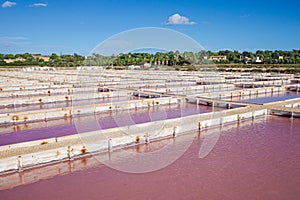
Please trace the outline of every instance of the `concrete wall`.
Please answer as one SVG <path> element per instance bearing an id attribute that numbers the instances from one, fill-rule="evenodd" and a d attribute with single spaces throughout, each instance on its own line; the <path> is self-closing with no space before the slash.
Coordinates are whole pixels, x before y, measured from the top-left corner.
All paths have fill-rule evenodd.
<path id="1" fill-rule="evenodd" d="M 294 108 L 300 108 L 300 103 L 292 103 L 294 104 L 285 105 L 285 107 Z"/>
<path id="2" fill-rule="evenodd" d="M 160 121 L 157 121 L 129 126 L 96 131 L 61 137 L 9 145 L 0 147 L 1 158 L 0 159 L 0 172 L 11 170 L 21 170 L 26 167 L 27 167 L 64 159 L 71 159 L 72 157 L 84 154 L 88 152 L 108 151 L 125 146 L 132 145 L 138 143 L 144 143 L 164 137 L 173 137 L 194 130 L 202 130 L 211 127 L 236 122 L 250 118 L 267 114 L 267 109 L 262 109 L 249 111 L 249 108 L 239 108 L 234 111 L 222 111 L 218 113 L 208 113 Z M 140 140 L 137 142 L 137 137 Z"/>
<path id="3" fill-rule="evenodd" d="M 211 93 L 201 94 L 201 97 L 210 98 L 223 99 L 227 98 L 244 96 L 248 95 L 254 95 L 270 93 L 281 92 L 286 91 L 285 87 L 284 86 L 282 87 L 271 87 L 261 88 L 247 89 L 230 91 L 222 92 L 217 92 Z"/>
<path id="4" fill-rule="evenodd" d="M 25 90 L 7 91 L 3 91 L 0 93 L 0 97 L 4 98 L 5 97 L 19 97 L 26 96 L 47 95 L 64 94 L 68 94 L 73 93 L 73 89 L 74 88 L 70 87 L 54 88 L 50 87 L 52 88 L 42 88 L 38 89 L 36 88 L 32 90 Z"/>
<path id="5" fill-rule="evenodd" d="M 55 176 L 59 175 L 68 174 L 77 171 L 92 167 L 98 165 L 99 168 L 99 161 L 90 157 L 85 157 L 84 159 L 80 159 L 68 160 L 64 162 L 58 162 L 38 167 L 39 168 L 30 169 L 26 170 L 21 173 L 10 173 L 4 174 L 0 176 L 0 190 L 10 189 L 17 186 L 22 185 L 33 183 L 43 179 L 48 179 Z"/>
<path id="6" fill-rule="evenodd" d="M 99 104 L 83 106 L 77 106 L 61 108 L 48 109 L 14 113 L 0 114 L 0 124 L 13 124 L 30 122 L 34 121 L 54 119 L 61 118 L 66 118 L 79 115 L 83 115 L 92 114 L 100 112 L 117 111 L 117 110 L 130 109 L 144 107 L 152 107 L 167 104 L 179 103 L 177 99 L 169 97 L 164 98 L 146 99 L 138 100 L 134 100 L 122 102 L 118 102 Z"/>
<path id="7" fill-rule="evenodd" d="M 68 94 L 68 93 L 64 95 L 41 96 L 20 97 L 18 98 L 6 98 L 0 99 L 0 105 L 3 106 L 11 106 L 24 105 L 28 105 L 44 103 L 49 103 L 64 102 L 76 100 L 86 100 L 90 99 L 103 98 L 113 97 L 118 93 L 107 92 L 103 92 L 99 93 L 93 92 L 94 93 L 90 93 L 80 94 L 80 93 L 72 95 Z"/>

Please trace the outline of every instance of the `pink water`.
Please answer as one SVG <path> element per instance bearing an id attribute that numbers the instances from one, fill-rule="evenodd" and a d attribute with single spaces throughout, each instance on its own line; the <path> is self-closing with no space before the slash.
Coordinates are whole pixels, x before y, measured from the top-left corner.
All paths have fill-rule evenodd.
<path id="1" fill-rule="evenodd" d="M 22 142 L 30 141 L 76 134 L 78 133 L 73 120 L 77 120 L 80 125 L 80 133 L 90 131 L 98 130 L 99 128 L 104 129 L 149 122 L 173 118 L 195 114 L 210 112 L 212 108 L 205 106 L 198 106 L 195 104 L 185 104 L 179 105 L 175 104 L 173 105 L 166 105 L 149 108 L 143 108 L 127 110 L 109 113 L 101 113 L 97 115 L 79 117 L 75 119 L 59 120 L 55 120 L 47 122 L 44 121 L 40 122 L 13 126 L 13 125 L 1 127 L 0 136 L 0 146 Z"/>
<path id="2" fill-rule="evenodd" d="M 7 113 L 22 112 L 26 111 L 39 110 L 46 109 L 59 108 L 77 106 L 81 106 L 95 104 L 101 104 L 115 102 L 120 102 L 124 101 L 137 100 L 138 98 L 139 97 L 131 96 L 123 96 L 121 97 L 116 97 L 110 98 L 104 97 L 106 98 L 100 98 L 85 100 L 77 100 L 73 102 L 69 101 L 63 101 L 51 103 L 32 104 L 30 105 L 18 105 L 14 107 L 12 106 L 5 107 L 0 109 L 0 114 Z"/>
<path id="3" fill-rule="evenodd" d="M 45 200 L 56 199 L 144 199 L 244 199 L 286 199 L 293 200 L 300 199 L 300 123 L 300 119 L 294 119 L 271 116 L 225 126 L 221 128 L 221 136 L 212 150 L 205 158 L 199 159 L 198 153 L 205 137 L 219 130 L 219 128 L 196 133 L 194 141 L 186 153 L 172 164 L 158 171 L 142 174 L 131 174 L 117 171 L 109 168 L 102 164 L 95 164 L 94 158 L 81 158 L 83 163 L 81 169 L 75 170 L 76 166 L 80 165 L 78 161 L 71 161 L 66 163 L 69 168 L 66 173 L 61 173 L 62 168 L 57 163 L 57 176 L 51 175 L 49 179 L 39 180 L 38 177 L 43 175 L 41 168 L 26 170 L 20 174 L 13 180 L 12 175 L 0 176 L 0 180 L 7 180 L 0 186 L 14 187 L 0 191 L 0 197 L 5 200 L 16 199 L 41 199 Z M 154 142 L 149 144 L 130 148 L 134 150 L 160 148 L 162 142 Z M 178 137 L 170 142 L 183 143 L 182 137 Z M 30 182 L 30 176 L 33 183 L 22 185 L 21 182 Z M 17 183 L 10 185 L 13 181 Z M 93 163 L 89 168 L 89 163 Z"/>
<path id="4" fill-rule="evenodd" d="M 258 94 L 246 95 L 239 97 L 226 98 L 226 100 L 237 101 L 254 103 L 261 104 L 269 103 L 273 102 L 286 100 L 300 97 L 300 94 L 299 94 L 295 92 L 288 91 L 286 92 L 278 92 L 262 94 Z"/>

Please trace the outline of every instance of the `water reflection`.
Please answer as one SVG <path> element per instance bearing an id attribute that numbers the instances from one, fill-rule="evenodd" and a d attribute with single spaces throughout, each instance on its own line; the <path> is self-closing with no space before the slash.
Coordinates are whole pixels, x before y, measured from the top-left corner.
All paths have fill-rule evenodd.
<path id="1" fill-rule="evenodd" d="M 16 199 L 20 197 L 34 199 L 52 199 L 58 197 L 62 199 L 79 199 L 83 198 L 90 199 L 108 198 L 125 199 L 141 199 L 146 197 L 150 199 L 182 199 L 182 197 L 189 199 L 298 199 L 300 193 L 298 189 L 300 182 L 300 154 L 300 119 L 291 119 L 272 116 L 268 116 L 224 126 L 189 134 L 195 139 L 193 143 L 183 156 L 171 165 L 158 171 L 138 175 L 120 172 L 109 168 L 101 164 L 91 157 L 87 157 L 22 171 L 22 174 L 14 173 L 0 176 L 1 189 L 0 194 L 3 199 Z M 125 151 L 133 151 L 142 154 L 161 149 L 167 144 L 176 143 L 180 146 L 184 141 L 184 136 L 137 146 L 127 147 Z M 199 149 L 203 144 L 204 139 L 221 130 L 221 136 L 212 150 L 206 157 L 199 159 L 198 155 Z M 119 151 L 102 154 L 111 158 L 121 155 Z M 131 160 L 125 159 L 119 159 L 115 163 L 126 164 Z M 160 157 L 156 160 L 165 158 Z"/>

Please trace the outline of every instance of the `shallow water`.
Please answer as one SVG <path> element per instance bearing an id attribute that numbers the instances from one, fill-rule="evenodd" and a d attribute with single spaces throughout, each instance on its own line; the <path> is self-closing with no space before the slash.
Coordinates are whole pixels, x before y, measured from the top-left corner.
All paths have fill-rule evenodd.
<path id="1" fill-rule="evenodd" d="M 260 104 L 269 103 L 273 102 L 286 100 L 300 97 L 300 94 L 293 92 L 273 92 L 275 93 L 257 94 L 249 95 L 245 95 L 240 97 L 226 98 L 226 100 L 236 101 L 253 103 Z"/>
<path id="2" fill-rule="evenodd" d="M 176 104 L 172 105 L 163 105 L 156 107 L 146 108 L 142 108 L 113 112 L 101 113 L 97 115 L 79 117 L 72 119 L 66 119 L 55 120 L 47 122 L 43 121 L 39 122 L 13 126 L 13 125 L 2 128 L 2 134 L 0 134 L 0 146 L 22 142 L 23 142 L 70 135 L 84 132 L 110 128 L 149 122 L 173 118 L 195 114 L 211 112 L 212 108 L 205 106 L 198 106 L 195 104 L 187 104 L 186 103 L 179 105 Z M 221 110 L 221 108 L 217 108 L 214 110 Z M 74 120 L 76 120 L 76 126 Z"/>
<path id="3" fill-rule="evenodd" d="M 78 160 L 67 162 L 68 171 L 64 173 L 59 172 L 64 170 L 57 165 L 56 176 L 53 172 L 50 179 L 38 180 L 38 176 L 43 176 L 41 168 L 26 170 L 17 176 L 15 181 L 19 182 L 20 186 L 10 185 L 15 188 L 0 191 L 0 199 L 42 199 L 46 200 L 53 199 L 174 199 L 277 199 L 299 199 L 300 195 L 299 187 L 300 183 L 300 119 L 294 119 L 270 116 L 224 126 L 220 128 L 211 129 L 197 133 L 191 133 L 195 138 L 192 144 L 184 154 L 171 165 L 154 172 L 139 174 L 134 174 L 117 171 L 97 162 L 92 158 L 82 158 Z M 145 152 L 161 149 L 164 143 L 175 143 L 179 146 L 184 143 L 184 136 L 173 139 L 127 148 L 128 151 Z M 205 140 L 214 134 L 218 134 L 221 129 L 221 134 L 216 144 L 206 157 L 200 159 L 198 156 L 199 150 L 204 144 Z M 0 180 L 6 180 L 5 184 L 9 187 L 11 176 L 5 175 L 4 179 L 0 175 Z M 80 160 L 86 164 L 76 170 Z M 22 185 L 22 183 L 30 182 L 30 176 L 34 183 Z M 109 153 L 113 157 L 119 151 Z M 132 164 L 128 160 L 124 160 L 128 165 Z M 158 159 L 165 159 L 163 156 Z M 31 176 L 26 174 L 30 172 Z"/>
<path id="4" fill-rule="evenodd" d="M 76 106 L 81 106 L 95 104 L 101 104 L 115 102 L 120 102 L 125 101 L 136 100 L 140 98 L 133 96 L 121 96 L 123 97 L 103 98 L 84 100 L 78 100 L 74 102 L 69 101 L 65 101 L 50 103 L 35 104 L 27 105 L 21 106 L 23 105 L 19 105 L 15 107 L 10 106 L 10 107 L 1 108 L 0 110 L 0 114 L 7 113 L 22 112 L 35 110 L 39 110 L 57 108 L 69 107 Z"/>
<path id="5" fill-rule="evenodd" d="M 260 104 L 269 103 L 273 102 L 286 100 L 295 98 L 299 98 L 300 96 L 300 95 L 295 94 L 291 93 L 287 93 L 285 94 L 279 94 L 275 95 L 277 94 L 270 96 L 263 97 L 252 99 L 241 100 L 243 101 L 241 102 L 246 102 Z"/>

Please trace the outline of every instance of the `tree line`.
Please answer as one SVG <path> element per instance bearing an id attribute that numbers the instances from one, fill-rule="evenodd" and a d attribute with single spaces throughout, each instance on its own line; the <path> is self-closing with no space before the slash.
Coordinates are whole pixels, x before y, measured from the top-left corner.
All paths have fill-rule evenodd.
<path id="1" fill-rule="evenodd" d="M 74 67 L 83 65 L 88 66 L 118 66 L 141 65 L 145 63 L 149 63 L 153 66 L 182 66 L 201 65 L 217 63 L 218 64 L 228 64 L 232 63 L 241 64 L 252 64 L 258 56 L 262 64 L 300 64 L 300 50 L 295 50 L 295 49 L 291 51 L 276 50 L 274 51 L 265 50 L 267 51 L 260 50 L 253 52 L 245 51 L 241 52 L 237 51 L 223 50 L 216 52 L 209 51 L 187 52 L 180 53 L 179 51 L 162 52 L 158 52 L 154 54 L 148 53 L 127 53 L 109 56 L 105 56 L 97 54 L 85 57 L 77 54 L 69 55 L 58 55 L 54 53 L 48 56 L 43 56 L 40 54 L 32 54 L 28 53 L 20 54 L 0 54 L 0 66 L 42 66 L 65 67 Z M 217 61 L 210 59 L 213 56 L 226 56 L 226 59 L 224 59 Z M 50 57 L 47 60 L 43 59 L 45 57 Z M 10 63 L 6 61 L 10 59 Z"/>
<path id="2" fill-rule="evenodd" d="M 60 55 L 60 56 L 54 53 L 53 53 L 49 56 L 44 56 L 40 54 L 35 54 L 25 53 L 23 54 L 0 54 L 0 66 L 37 66 L 66 67 L 73 67 L 80 66 L 82 65 L 85 58 L 82 56 L 75 53 L 76 54 L 70 55 Z"/>
<path id="3" fill-rule="evenodd" d="M 217 52 L 207 51 L 204 50 L 199 52 L 185 52 L 181 53 L 177 51 L 175 52 L 171 51 L 166 53 L 158 52 L 154 54 L 146 53 L 129 53 L 110 56 L 105 56 L 97 54 L 93 54 L 92 56 L 88 56 L 85 60 L 83 64 L 86 65 L 96 65 L 103 66 L 108 65 L 119 66 L 140 65 L 144 63 L 149 63 L 153 65 L 178 66 L 187 65 L 199 65 L 216 63 L 217 64 L 228 64 L 232 63 L 243 64 L 250 64 L 255 62 L 258 57 L 262 64 L 300 64 L 300 50 L 285 51 L 279 50 L 271 51 L 267 50 L 265 51 L 259 50 L 255 52 L 244 51 L 244 52 L 226 50 L 222 50 Z M 213 56 L 226 56 L 226 59 L 220 60 L 218 61 L 210 59 Z"/>

